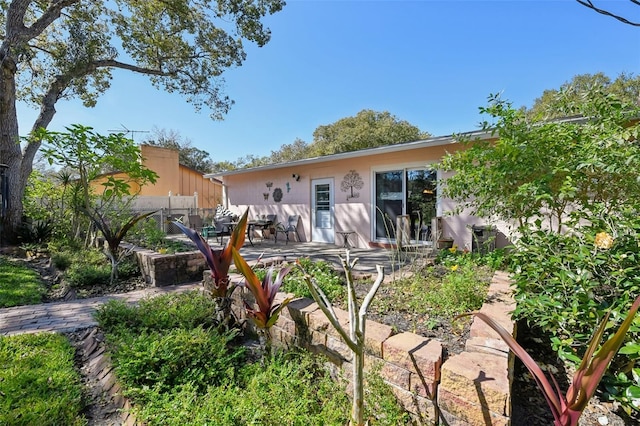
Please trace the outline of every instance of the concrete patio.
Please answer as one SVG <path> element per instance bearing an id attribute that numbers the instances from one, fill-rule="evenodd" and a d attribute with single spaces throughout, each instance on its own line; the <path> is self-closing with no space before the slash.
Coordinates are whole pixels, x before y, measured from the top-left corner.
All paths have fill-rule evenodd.
<path id="1" fill-rule="evenodd" d="M 299 242 L 291 241 L 287 244 L 283 241 L 274 242 L 272 238 L 258 239 L 253 240 L 253 247 L 247 240 L 240 251 L 247 261 L 255 261 L 261 256 L 265 259 L 278 257 L 290 262 L 302 257 L 308 257 L 314 260 L 321 260 L 332 263 L 336 269 L 343 270 L 339 256 L 344 258 L 346 254 L 346 249 L 332 244 L 312 242 Z M 378 248 L 363 249 L 359 248 L 350 248 L 349 252 L 352 259 L 357 257 L 359 259 L 354 272 L 361 274 L 375 274 L 377 264 L 384 266 L 385 275 L 389 275 L 400 267 L 412 263 L 417 259 L 422 259 L 432 256 L 433 252 L 430 246 L 413 246 L 408 249 L 400 251 L 392 249 Z M 167 237 L 169 238 L 192 243 L 184 234 L 174 234 Z M 208 242 L 215 248 L 222 248 L 215 239 L 211 238 Z M 224 243 L 229 241 L 226 237 Z"/>

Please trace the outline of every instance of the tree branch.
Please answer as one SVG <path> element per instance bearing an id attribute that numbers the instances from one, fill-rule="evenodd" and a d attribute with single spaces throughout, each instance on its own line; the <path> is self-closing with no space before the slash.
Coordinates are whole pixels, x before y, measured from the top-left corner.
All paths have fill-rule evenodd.
<path id="1" fill-rule="evenodd" d="M 63 9 L 79 2 L 81 0 L 62 0 L 52 1 L 50 7 L 29 27 L 24 27 L 24 16 L 29 5 L 33 1 L 27 0 L 14 0 L 11 4 L 7 15 L 8 21 L 12 21 L 11 25 L 7 24 L 7 30 L 13 30 L 11 35 L 7 33 L 7 38 L 11 37 L 16 42 L 21 43 L 32 39 L 38 36 L 52 24 L 55 20 L 59 18 Z"/>
<path id="2" fill-rule="evenodd" d="M 629 25 L 634 26 L 640 27 L 640 22 L 631 21 L 623 17 L 603 9 L 596 7 L 591 0 L 576 0 L 578 3 L 599 13 L 613 18 L 619 20 L 619 21 Z M 629 0 L 634 4 L 640 6 L 640 0 Z"/>
<path id="3" fill-rule="evenodd" d="M 169 72 L 156 69 L 140 67 L 132 64 L 129 64 L 114 60 L 110 59 L 106 59 L 104 60 L 98 60 L 91 63 L 88 67 L 88 71 L 91 72 L 99 68 L 110 68 L 108 67 L 123 69 L 143 74 L 152 75 L 163 76 L 167 76 L 174 75 L 176 72 Z"/>

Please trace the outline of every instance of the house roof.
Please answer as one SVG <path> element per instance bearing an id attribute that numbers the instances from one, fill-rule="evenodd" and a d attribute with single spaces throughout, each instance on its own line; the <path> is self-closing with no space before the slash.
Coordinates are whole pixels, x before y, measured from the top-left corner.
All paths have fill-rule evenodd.
<path id="1" fill-rule="evenodd" d="M 205 174 L 204 177 L 218 179 L 221 177 L 270 170 L 285 168 L 295 166 L 301 166 L 325 162 L 352 158 L 370 155 L 376 155 L 422 148 L 446 145 L 459 143 L 461 138 L 470 139 L 480 139 L 484 140 L 493 138 L 492 132 L 483 130 L 430 138 L 422 140 L 359 150 L 309 158 L 282 163 L 270 164 L 262 166 L 215 173 Z"/>

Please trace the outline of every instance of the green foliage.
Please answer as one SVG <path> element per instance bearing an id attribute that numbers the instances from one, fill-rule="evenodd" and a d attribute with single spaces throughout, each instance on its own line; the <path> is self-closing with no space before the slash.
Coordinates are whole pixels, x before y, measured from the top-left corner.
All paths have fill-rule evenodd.
<path id="1" fill-rule="evenodd" d="M 344 283 L 344 278 L 339 275 L 333 268 L 330 263 L 323 261 L 314 261 L 309 258 L 301 258 L 297 260 L 305 271 L 314 278 L 319 286 L 330 301 L 338 301 L 344 297 L 345 288 Z M 304 279 L 304 274 L 300 268 L 295 268 L 285 277 L 282 291 L 288 293 L 292 293 L 299 297 L 313 298 Z"/>
<path id="2" fill-rule="evenodd" d="M 164 295 L 142 300 L 137 306 L 131 306 L 121 301 L 110 301 L 99 308 L 96 314 L 97 321 L 106 333 L 117 334 L 123 331 L 134 334 L 144 332 L 150 332 L 175 329 L 183 329 L 187 330 L 198 327 L 210 328 L 216 326 L 213 319 L 216 308 L 215 302 L 209 297 L 197 291 L 178 294 Z"/>
<path id="3" fill-rule="evenodd" d="M 138 306 L 131 306 L 119 301 L 111 301 L 98 309 L 97 320 L 106 333 L 108 346 L 113 352 L 113 361 L 119 378 L 123 380 L 125 394 L 133 399 L 138 420 L 150 425 L 212 424 L 224 426 L 251 424 L 278 425 L 282 424 L 301 425 L 318 424 L 343 425 L 350 402 L 343 388 L 332 379 L 330 373 L 323 366 L 323 359 L 303 351 L 280 353 L 259 362 L 242 363 L 244 350 L 230 346 L 233 335 L 220 334 L 211 327 L 215 304 L 210 297 L 196 291 L 188 293 L 165 295 L 141 301 Z M 399 407 L 390 391 L 379 378 L 376 382 L 372 378 L 372 403 L 370 416 L 380 419 L 374 424 L 385 425 L 406 424 L 407 415 Z"/>
<path id="4" fill-rule="evenodd" d="M 131 195 L 135 195 L 144 184 L 156 182 L 157 174 L 143 165 L 140 160 L 140 149 L 132 140 L 125 138 L 123 134 L 111 134 L 106 136 L 95 133 L 90 126 L 73 125 L 66 128 L 66 132 L 49 132 L 41 128 L 36 136 L 44 142 L 43 154 L 50 164 L 56 164 L 71 170 L 78 175 L 79 201 L 75 206 L 76 210 L 84 214 L 103 235 L 108 245 L 106 252 L 111 261 L 112 272 L 110 277 L 111 283 L 117 278 L 119 261 L 121 260 L 119 246 L 129 230 L 139 221 L 153 213 L 133 213 L 128 210 L 128 205 L 132 200 Z M 96 197 L 92 183 L 99 179 L 103 191 Z M 114 171 L 119 173 L 105 174 Z"/>
<path id="5" fill-rule="evenodd" d="M 507 221 L 516 220 L 519 228 L 526 229 L 550 228 L 557 232 L 563 231 L 565 226 L 576 226 L 583 219 L 636 206 L 640 189 L 636 171 L 640 168 L 640 146 L 637 142 L 640 132 L 640 123 L 630 121 L 631 117 L 637 117 L 640 113 L 639 107 L 596 88 L 588 91 L 578 102 L 562 91 L 558 95 L 556 106 L 559 110 L 574 114 L 578 112 L 589 119 L 546 122 L 529 122 L 522 111 L 515 110 L 497 95 L 491 96 L 489 106 L 480 110 L 492 119 L 483 123 L 483 129 L 500 137 L 494 141 L 463 141 L 470 149 L 460 150 L 445 157 L 439 167 L 456 173 L 444 182 L 443 193 L 458 202 L 461 208 L 469 208 L 471 213 L 483 217 L 495 217 Z"/>
<path id="6" fill-rule="evenodd" d="M 284 0 L 273 0 L 175 2 L 124 0 L 116 2 L 100 1 L 68 1 L 42 2 L 0 1 L 0 26 L 3 30 L 4 61 L 13 65 L 4 76 L 6 86 L 16 89 L 5 92 L 3 100 L 6 106 L 0 110 L 0 121 L 5 123 L 0 140 L 0 150 L 13 178 L 8 181 L 14 202 L 9 210 L 3 230 L 10 240 L 14 240 L 23 214 L 22 202 L 27 178 L 42 141 L 38 130 L 29 135 L 27 143 L 18 145 L 18 119 L 15 106 L 18 99 L 42 111 L 33 123 L 20 126 L 32 129 L 46 129 L 56 113 L 55 105 L 58 100 L 78 98 L 88 107 L 94 106 L 99 95 L 109 89 L 113 71 L 119 69 L 148 76 L 153 85 L 169 92 L 181 94 L 199 110 L 203 105 L 210 109 L 214 118 L 221 119 L 234 102 L 223 91 L 220 77 L 225 70 L 241 65 L 246 57 L 245 42 L 254 42 L 261 47 L 270 40 L 270 30 L 261 22 L 264 17 L 280 11 L 284 6 Z M 116 170 L 120 164 L 118 157 L 111 157 Z M 74 151 L 73 144 L 58 152 Z"/>
<path id="7" fill-rule="evenodd" d="M 362 110 L 356 116 L 343 118 L 332 124 L 318 127 L 313 134 L 314 140 L 310 150 L 313 156 L 319 156 L 403 143 L 427 138 L 430 134 L 422 132 L 416 127 L 406 121 L 401 120 L 387 112 L 376 112 L 372 110 Z"/>
<path id="8" fill-rule="evenodd" d="M 73 261 L 72 256 L 69 252 L 53 252 L 51 255 L 51 261 L 53 266 L 57 269 L 61 271 L 65 270 L 71 265 Z"/>
<path id="9" fill-rule="evenodd" d="M 411 276 L 399 278 L 385 283 L 380 290 L 382 294 L 371 304 L 370 313 L 381 315 L 393 312 L 411 321 L 414 328 L 423 327 L 429 329 L 435 328 L 442 322 L 450 322 L 455 315 L 471 310 L 479 309 L 484 301 L 487 289 L 493 275 L 493 270 L 486 266 L 480 266 L 476 263 L 477 259 L 471 254 L 453 250 L 442 250 L 440 256 L 435 265 L 423 267 L 415 271 Z M 447 255 L 441 254 L 446 251 Z"/>
<path id="10" fill-rule="evenodd" d="M 349 401 L 343 388 L 336 384 L 317 356 L 302 352 L 275 355 L 261 363 L 247 364 L 237 372 L 235 379 L 221 386 L 210 386 L 206 392 L 199 392 L 194 385 L 190 384 L 162 393 L 152 389 L 147 390 L 139 399 L 144 402 L 137 412 L 137 418 L 150 425 L 213 424 L 220 426 L 254 425 L 345 425 L 344 413 L 348 410 Z"/>
<path id="11" fill-rule="evenodd" d="M 574 363 L 579 361 L 596 326 L 609 310 L 613 321 L 622 318 L 640 289 L 640 276 L 638 265 L 640 230 L 639 210 L 640 184 L 637 173 L 640 168 L 640 122 L 636 119 L 640 114 L 637 98 L 638 80 L 621 76 L 615 89 L 603 75 L 595 75 L 577 79 L 559 91 L 547 94 L 546 109 L 528 115 L 523 111 L 517 111 L 497 96 L 491 96 L 489 107 L 480 109 L 492 118 L 483 124 L 483 130 L 495 132 L 496 141 L 467 141 L 469 148 L 444 158 L 442 167 L 457 173 L 444 184 L 444 194 L 460 202 L 460 206 L 470 208 L 472 214 L 517 222 L 515 247 L 510 257 L 516 283 L 515 296 L 518 303 L 515 315 L 552 334 L 551 342 L 562 358 Z M 623 372 L 630 382 L 633 376 L 624 353 L 612 362 L 611 375 L 616 378 Z M 628 334 L 629 341 L 637 341 L 640 330 L 633 325 Z M 627 389 L 621 389 L 613 397 L 623 401 Z M 553 121 L 542 121 L 547 117 L 575 117 Z M 618 379 L 604 378 L 607 383 L 622 383 Z"/>
<path id="12" fill-rule="evenodd" d="M 85 229 L 88 223 L 86 219 L 81 218 L 77 209 L 78 203 L 78 182 L 75 177 L 70 171 L 63 169 L 56 173 L 34 170 L 29 177 L 24 199 L 24 215 L 33 223 L 41 222 L 55 224 L 52 228 L 52 240 L 68 243 L 72 242 L 79 229 Z M 31 227 L 24 225 L 31 233 Z"/>
<path id="13" fill-rule="evenodd" d="M 136 223 L 136 224 L 127 235 L 127 240 L 132 243 L 138 245 L 154 250 L 161 248 L 165 242 L 165 239 L 167 235 L 161 228 L 154 218 L 147 218 Z"/>
<path id="14" fill-rule="evenodd" d="M 453 273 L 447 273 L 443 278 L 442 282 L 438 286 L 432 287 L 427 286 L 424 290 L 425 302 L 429 310 L 433 312 L 440 312 L 446 315 L 451 316 L 468 311 L 476 310 L 480 308 L 486 297 L 488 285 L 487 281 L 481 281 L 477 279 L 475 268 L 464 265 L 455 265 L 451 267 Z"/>
<path id="15" fill-rule="evenodd" d="M 186 293 L 165 295 L 143 300 L 135 307 L 120 301 L 111 301 L 99 308 L 95 318 L 107 335 L 118 377 L 124 381 L 131 395 L 137 395 L 150 387 L 159 392 L 165 392 L 174 387 L 192 383 L 202 391 L 209 385 L 218 384 L 229 375 L 233 376 L 233 371 L 242 358 L 243 350 L 230 350 L 230 343 L 236 333 L 220 333 L 214 327 L 213 320 L 216 306 L 213 300 L 200 292 L 195 291 Z"/>
<path id="16" fill-rule="evenodd" d="M 119 264 L 118 268 L 119 274 L 119 279 L 125 279 L 137 276 L 141 273 L 136 259 L 134 255 L 130 255 L 124 258 Z"/>
<path id="17" fill-rule="evenodd" d="M 541 97 L 537 98 L 531 108 L 525 111 L 529 118 L 550 119 L 573 115 L 570 110 L 568 111 L 558 108 L 558 95 L 561 91 L 575 103 L 579 103 L 582 97 L 589 93 L 590 90 L 597 88 L 603 92 L 612 94 L 628 103 L 638 103 L 638 95 L 640 92 L 640 76 L 634 76 L 631 74 L 622 73 L 614 80 L 604 74 L 604 73 L 600 72 L 595 74 L 584 74 L 574 76 L 570 81 L 563 83 L 559 89 L 549 89 L 544 91 Z M 575 113 L 580 112 L 576 110 Z"/>
<path id="18" fill-rule="evenodd" d="M 0 369 L 2 376 L 0 383 L 0 425 L 85 425 L 86 421 L 83 416 L 82 385 L 79 374 L 74 367 L 74 351 L 64 336 L 45 333 L 32 335 L 31 334 L 8 337 L 0 335 Z"/>
<path id="19" fill-rule="evenodd" d="M 522 348 L 510 332 L 505 329 L 496 321 L 484 313 L 480 312 L 466 313 L 480 319 L 496 332 L 522 362 L 535 379 L 536 383 L 543 394 L 554 419 L 554 426 L 578 426 L 580 418 L 589 401 L 594 395 L 599 384 L 608 368 L 610 363 L 624 342 L 626 334 L 634 322 L 636 314 L 640 306 L 640 296 L 637 296 L 616 332 L 612 335 L 601 345 L 606 329 L 610 327 L 609 322 L 609 311 L 604 317 L 593 333 L 583 356 L 574 372 L 572 380 L 565 394 L 562 393 L 555 378 L 552 386 L 545 373 L 526 350 Z M 636 390 L 630 385 L 627 389 L 627 395 L 636 394 Z M 626 346 L 627 352 L 637 353 L 637 349 Z M 638 402 L 632 400 L 630 404 L 634 405 Z M 609 242 L 601 245 L 609 245 Z"/>
<path id="20" fill-rule="evenodd" d="M 3 257 L 0 257 L 0 308 L 41 303 L 46 290 L 38 274 L 33 270 L 27 267 L 11 261 Z"/>
<path id="21" fill-rule="evenodd" d="M 414 424 L 411 420 L 411 416 L 399 403 L 392 389 L 384 380 L 379 373 L 382 366 L 375 366 L 373 370 L 366 375 L 366 391 L 367 397 L 365 401 L 365 405 L 366 417 L 370 419 L 370 424 L 377 426 L 387 425 L 392 426 L 407 425 Z M 425 419 L 427 424 L 429 419 Z"/>
<path id="22" fill-rule="evenodd" d="M 611 313 L 612 323 L 623 317 L 640 291 L 640 219 L 631 213 L 630 217 L 621 216 L 608 227 L 601 228 L 596 223 L 583 229 L 584 234 L 574 234 L 560 235 L 539 231 L 528 234 L 524 237 L 520 249 L 513 254 L 515 287 L 515 296 L 518 303 L 515 315 L 551 334 L 553 347 L 562 358 L 574 363 L 579 361 L 596 326 L 607 313 Z M 637 354 L 632 352 L 633 344 L 640 339 L 640 320 L 636 320 L 627 333 L 627 344 L 613 362 L 609 374 L 604 378 L 606 397 L 620 401 L 628 412 L 639 411 L 638 400 L 628 397 L 635 389 L 633 366 L 637 361 Z"/>
<path id="23" fill-rule="evenodd" d="M 215 386 L 222 384 L 227 377 L 232 377 L 236 368 L 243 357 L 243 350 L 229 349 L 229 343 L 236 334 L 220 334 L 214 329 L 206 329 L 197 327 L 188 329 L 180 328 L 167 330 L 135 333 L 121 333 L 117 341 L 112 340 L 112 357 L 118 378 L 128 387 L 127 395 L 136 395 L 139 389 L 151 388 L 159 392 L 165 392 L 173 388 L 190 383 L 196 386 L 202 392 L 208 385 Z"/>
<path id="24" fill-rule="evenodd" d="M 218 172 L 243 168 L 263 166 L 267 164 L 280 163 L 318 156 L 322 156 L 414 141 L 428 138 L 430 134 L 425 132 L 405 121 L 398 118 L 386 111 L 380 112 L 364 109 L 352 117 L 346 117 L 328 125 L 319 126 L 313 133 L 314 140 L 311 144 L 297 138 L 292 144 L 283 144 L 278 150 L 274 151 L 268 156 L 247 155 L 233 162 L 225 161 L 212 163 L 212 170 Z"/>
<path id="25" fill-rule="evenodd" d="M 19 237 L 21 242 L 29 244 L 30 243 L 36 244 L 41 246 L 46 244 L 49 241 L 53 234 L 53 223 L 48 220 L 41 220 L 30 223 L 31 222 L 24 222 L 21 228 Z"/>
<path id="26" fill-rule="evenodd" d="M 111 268 L 107 265 L 84 264 L 74 263 L 67 270 L 65 274 L 65 279 L 71 287 L 85 289 L 105 284 L 110 282 L 111 272 Z"/>

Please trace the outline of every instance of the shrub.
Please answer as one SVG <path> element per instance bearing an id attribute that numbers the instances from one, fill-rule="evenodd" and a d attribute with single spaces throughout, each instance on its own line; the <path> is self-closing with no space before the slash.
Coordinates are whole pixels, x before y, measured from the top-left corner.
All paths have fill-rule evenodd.
<path id="1" fill-rule="evenodd" d="M 234 372 L 243 356 L 243 351 L 238 349 L 230 350 L 227 345 L 235 337 L 235 333 L 221 334 L 213 330 L 206 330 L 201 327 L 191 329 L 174 329 L 160 332 L 156 331 L 124 334 L 113 344 L 113 360 L 119 379 L 130 388 L 127 394 L 134 395 L 139 388 L 153 388 L 160 392 L 167 391 L 175 387 L 191 383 L 200 391 L 205 390 L 207 385 L 217 386 L 229 377 L 233 377 Z"/>
<path id="2" fill-rule="evenodd" d="M 188 384 L 163 393 L 150 389 L 144 393 L 144 402 L 137 413 L 138 419 L 150 425 L 214 424 L 218 426 L 230 426 L 254 424 L 267 425 L 344 425 L 349 405 L 349 400 L 343 388 L 333 381 L 327 370 L 322 367 L 320 359 L 304 352 L 296 352 L 276 355 L 259 363 L 248 364 L 239 370 L 235 380 L 229 382 L 222 386 L 209 386 L 206 392 L 199 392 L 194 384 Z"/>
<path id="3" fill-rule="evenodd" d="M 344 296 L 345 287 L 343 282 L 343 278 L 336 272 L 330 264 L 324 261 L 313 261 L 308 258 L 300 258 L 299 261 L 304 270 L 313 277 L 330 301 L 336 301 Z M 299 297 L 313 298 L 303 278 L 303 274 L 299 268 L 294 268 L 285 278 L 281 291 L 293 293 Z"/>
<path id="4" fill-rule="evenodd" d="M 207 328 L 215 326 L 214 316 L 216 309 L 215 301 L 198 291 L 177 294 L 163 295 L 143 300 L 136 306 L 131 306 L 121 301 L 110 301 L 98 309 L 96 318 L 101 327 L 108 333 L 115 333 L 122 329 L 135 334 L 144 331 L 148 332 L 175 329 L 180 328 L 189 329 L 200 326 Z"/>
<path id="5" fill-rule="evenodd" d="M 125 279 L 140 275 L 140 270 L 137 262 L 134 256 L 128 256 L 119 263 L 118 270 L 118 275 L 120 279 Z"/>
<path id="6" fill-rule="evenodd" d="M 428 286 L 425 291 L 424 300 L 427 306 L 431 311 L 440 312 L 446 316 L 452 317 L 457 314 L 478 309 L 482 306 L 487 294 L 488 281 L 478 279 L 476 267 L 463 264 L 451 266 L 451 270 L 444 276 L 439 284 Z"/>
<path id="7" fill-rule="evenodd" d="M 70 266 L 66 272 L 65 277 L 70 286 L 76 288 L 87 288 L 111 282 L 110 281 L 111 273 L 111 269 L 109 265 L 79 264 L 75 263 Z"/>
<path id="8" fill-rule="evenodd" d="M 640 290 L 640 219 L 633 213 L 629 215 L 621 215 L 611 224 L 593 219 L 591 224 L 574 233 L 561 235 L 540 230 L 526 234 L 519 244 L 518 251 L 513 254 L 516 305 L 515 315 L 551 334 L 553 347 L 563 359 L 577 364 L 582 356 L 593 331 L 607 312 L 611 311 L 611 321 L 622 319 Z M 607 385 L 605 396 L 622 402 L 627 412 L 640 410 L 637 398 L 629 398 L 633 394 L 640 394 L 634 383 L 633 369 L 629 368 L 637 357 L 631 346 L 625 345 L 618 356 L 613 360 L 610 371 L 603 381 Z M 636 318 L 627 335 L 626 342 L 636 344 L 640 336 L 640 319 Z"/>
<path id="9" fill-rule="evenodd" d="M 51 255 L 51 261 L 54 267 L 62 271 L 66 270 L 73 262 L 72 257 L 69 252 L 56 252 Z"/>
<path id="10" fill-rule="evenodd" d="M 127 240 L 135 244 L 154 249 L 162 244 L 166 236 L 166 234 L 160 227 L 156 220 L 152 218 L 148 218 L 137 223 L 127 234 Z"/>

